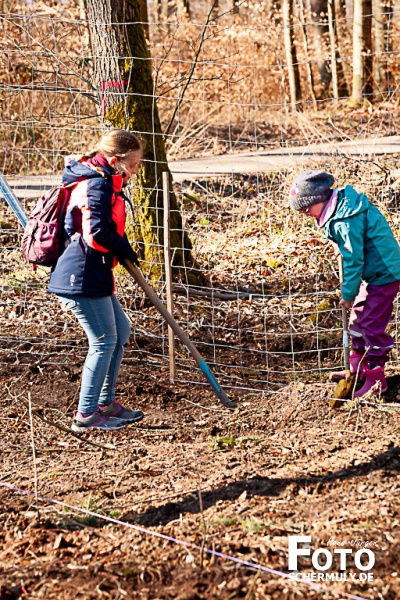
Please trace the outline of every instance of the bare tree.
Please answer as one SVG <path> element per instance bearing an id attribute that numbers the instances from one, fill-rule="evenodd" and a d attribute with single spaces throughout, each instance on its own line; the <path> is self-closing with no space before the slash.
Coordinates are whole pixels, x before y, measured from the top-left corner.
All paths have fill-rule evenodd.
<path id="1" fill-rule="evenodd" d="M 148 11 L 147 0 L 140 0 L 140 19 L 142 23 L 144 30 L 146 38 L 149 39 L 149 20 Z"/>
<path id="2" fill-rule="evenodd" d="M 353 107 L 360 106 L 363 101 L 363 95 L 368 96 L 372 95 L 372 0 L 354 0 L 353 5 L 354 14 L 353 21 L 353 80 L 352 95 L 350 103 Z"/>
<path id="3" fill-rule="evenodd" d="M 329 28 L 327 16 L 328 12 L 327 4 L 327 0 L 310 0 L 310 4 L 311 16 L 313 24 L 313 33 L 315 49 L 317 59 L 318 71 L 320 76 L 321 90 L 321 94 L 323 97 L 327 94 L 332 78 L 330 62 L 328 59 L 330 53 L 329 50 Z"/>
<path id="4" fill-rule="evenodd" d="M 85 0 L 88 19 L 93 68 L 92 80 L 100 95 L 104 120 L 115 127 L 126 128 L 139 133 L 145 142 L 143 165 L 133 198 L 136 208 L 138 225 L 134 229 L 134 236 L 142 263 L 142 267 L 154 277 L 161 277 L 162 273 L 163 217 L 162 172 L 168 171 L 168 167 L 163 135 L 156 101 L 154 93 L 150 57 L 142 25 L 140 23 L 140 0 Z M 171 244 L 174 249 L 174 265 L 179 268 L 192 265 L 191 243 L 187 235 L 183 230 L 182 220 L 175 195 L 171 196 Z M 188 272 L 192 282 L 200 281 L 192 272 Z"/>
<path id="5" fill-rule="evenodd" d="M 334 98 L 347 97 L 349 92 L 340 52 L 337 31 L 336 11 L 335 0 L 328 0 L 327 3 L 328 18 L 329 24 L 330 49 L 331 55 L 331 68 L 332 78 L 333 94 Z"/>
<path id="6" fill-rule="evenodd" d="M 233 15 L 239 15 L 240 13 L 240 0 L 231 0 L 231 5 L 230 9 Z"/>
<path id="7" fill-rule="evenodd" d="M 301 91 L 299 69 L 296 52 L 293 25 L 293 0 L 282 0 L 283 27 L 284 31 L 284 39 L 287 68 L 289 88 L 290 102 L 292 110 L 297 110 L 300 108 L 301 96 Z"/>
<path id="8" fill-rule="evenodd" d="M 354 0 L 339 0 L 339 5 L 341 12 L 345 15 L 347 28 L 351 33 L 353 29 L 354 4 Z"/>
<path id="9" fill-rule="evenodd" d="M 211 17 L 213 19 L 217 19 L 219 16 L 219 0 L 210 0 L 211 8 L 212 8 Z"/>
<path id="10" fill-rule="evenodd" d="M 304 51 L 306 64 L 307 77 L 309 88 L 310 94 L 312 101 L 314 109 L 317 110 L 317 103 L 315 93 L 313 71 L 312 73 L 311 63 L 309 55 L 309 43 L 306 25 L 305 22 L 303 0 L 299 0 L 298 5 L 298 16 L 302 34 L 303 40 Z"/>
<path id="11" fill-rule="evenodd" d="M 333 94 L 334 98 L 348 95 L 348 90 L 346 80 L 340 55 L 339 46 L 337 42 L 336 27 L 336 9 L 334 0 L 310 0 L 310 6 L 313 25 L 314 41 L 321 87 L 321 96 L 326 98 L 331 82 L 333 89 Z"/>
<path id="12" fill-rule="evenodd" d="M 354 107 L 360 106 L 362 102 L 363 74 L 363 62 L 362 58 L 363 42 L 363 0 L 353 0 L 353 71 L 352 94 L 350 104 Z"/>
<path id="13" fill-rule="evenodd" d="M 169 15 L 169 4 L 168 0 L 160 0 L 161 2 L 161 12 L 162 16 L 166 19 L 168 19 Z"/>
<path id="14" fill-rule="evenodd" d="M 389 26 L 392 10 L 392 4 L 391 0 L 373 0 L 373 7 L 374 29 L 374 81 L 377 91 L 381 94 L 385 94 L 389 91 L 390 85 L 390 72 L 388 66 L 388 57 L 391 47 L 391 41 L 389 35 Z"/>
<path id="15" fill-rule="evenodd" d="M 337 68 L 336 57 L 336 46 L 334 26 L 335 20 L 335 8 L 333 0 L 327 0 L 328 15 L 329 35 L 330 42 L 331 60 L 332 88 L 333 86 L 333 96 L 336 101 L 339 97 Z"/>
<path id="16" fill-rule="evenodd" d="M 370 101 L 372 100 L 373 84 L 373 63 L 372 40 L 372 0 L 363 0 L 363 73 L 363 95 Z"/>
<path id="17" fill-rule="evenodd" d="M 177 0 L 177 8 L 178 16 L 184 19 L 189 20 L 191 16 L 190 7 L 190 1 L 188 0 Z"/>

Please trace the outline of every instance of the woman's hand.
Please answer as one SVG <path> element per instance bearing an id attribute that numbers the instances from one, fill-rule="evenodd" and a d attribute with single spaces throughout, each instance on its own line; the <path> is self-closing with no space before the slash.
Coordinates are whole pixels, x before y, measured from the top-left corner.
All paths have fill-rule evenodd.
<path id="1" fill-rule="evenodd" d="M 342 298 L 339 303 L 339 306 L 345 306 L 345 307 L 348 311 L 351 307 L 352 303 L 353 302 L 347 301 Z"/>

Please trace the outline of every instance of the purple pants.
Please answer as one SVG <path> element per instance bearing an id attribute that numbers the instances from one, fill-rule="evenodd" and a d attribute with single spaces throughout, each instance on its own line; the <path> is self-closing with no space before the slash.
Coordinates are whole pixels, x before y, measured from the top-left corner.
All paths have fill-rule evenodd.
<path id="1" fill-rule="evenodd" d="M 364 354 L 367 348 L 366 360 L 373 366 L 384 366 L 387 360 L 387 356 L 393 345 L 393 338 L 385 332 L 392 315 L 394 301 L 400 286 L 400 281 L 395 281 L 389 284 L 381 286 L 369 285 L 362 282 L 358 294 L 355 299 L 351 311 L 349 323 L 349 330 L 352 342 L 352 350 L 359 354 Z"/>

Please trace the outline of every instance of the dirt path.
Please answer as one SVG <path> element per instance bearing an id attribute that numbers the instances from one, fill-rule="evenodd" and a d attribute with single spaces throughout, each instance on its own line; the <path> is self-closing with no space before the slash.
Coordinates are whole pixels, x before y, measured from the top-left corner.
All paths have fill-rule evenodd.
<path id="1" fill-rule="evenodd" d="M 351 156 L 366 159 L 379 155 L 400 153 L 400 136 L 391 136 L 384 138 L 374 138 L 341 142 L 329 140 L 327 142 L 302 146 L 277 149 L 255 153 L 241 154 L 228 154 L 220 156 L 171 162 L 169 165 L 175 181 L 181 181 L 185 179 L 194 179 L 214 175 L 225 174 L 261 173 L 305 165 L 311 167 L 325 156 Z"/>
<path id="2" fill-rule="evenodd" d="M 366 160 L 380 155 L 400 153 L 400 135 L 381 138 L 372 138 L 340 142 L 329 140 L 323 143 L 287 148 L 283 147 L 272 150 L 255 153 L 230 154 L 170 162 L 169 166 L 175 182 L 179 182 L 223 174 L 261 173 L 299 166 L 312 166 L 321 162 L 321 158 L 325 156 L 352 156 Z M 7 177 L 8 182 L 16 194 L 18 198 L 34 198 L 59 181 L 61 175 L 55 175 L 16 177 L 17 176 Z"/>

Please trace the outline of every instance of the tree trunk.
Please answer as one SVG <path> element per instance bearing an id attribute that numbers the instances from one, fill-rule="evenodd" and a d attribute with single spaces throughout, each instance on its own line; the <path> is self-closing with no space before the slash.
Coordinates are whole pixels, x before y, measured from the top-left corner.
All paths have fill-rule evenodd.
<path id="1" fill-rule="evenodd" d="M 184 20 L 190 20 L 191 15 L 190 12 L 190 4 L 189 0 L 177 0 L 177 10 L 178 16 Z"/>
<path id="2" fill-rule="evenodd" d="M 374 54 L 375 58 L 374 63 L 374 80 L 377 91 L 385 97 L 390 90 L 390 73 L 388 67 L 388 61 L 387 56 L 391 49 L 388 26 L 390 14 L 392 11 L 391 0 L 374 0 L 373 4 L 374 22 L 374 38 L 375 50 Z"/>
<path id="3" fill-rule="evenodd" d="M 331 60 L 332 85 L 333 91 L 333 97 L 336 102 L 339 98 L 338 81 L 337 67 L 336 56 L 336 47 L 334 26 L 335 22 L 335 9 L 333 0 L 328 0 L 327 3 L 328 13 L 329 35 L 330 40 Z"/>
<path id="4" fill-rule="evenodd" d="M 335 0 L 328 0 L 328 11 L 329 29 L 331 52 L 331 63 L 333 94 L 334 99 L 348 96 L 348 88 L 341 58 L 337 36 Z"/>
<path id="5" fill-rule="evenodd" d="M 216 19 L 219 17 L 219 0 L 210 0 L 210 2 L 212 10 L 211 16 L 211 20 Z"/>
<path id="6" fill-rule="evenodd" d="M 354 6 L 354 0 L 344 0 L 345 9 L 346 25 L 348 29 L 351 34 L 353 32 L 353 28 Z"/>
<path id="7" fill-rule="evenodd" d="M 351 107 L 357 107 L 361 106 L 362 102 L 363 76 L 363 62 L 362 58 L 363 42 L 363 0 L 354 0 L 353 5 L 353 72 L 352 95 L 350 102 Z"/>
<path id="8" fill-rule="evenodd" d="M 144 30 L 146 39 L 148 40 L 149 38 L 149 22 L 148 11 L 147 0 L 140 0 L 140 19 L 142 23 Z"/>
<path id="9" fill-rule="evenodd" d="M 309 54 L 309 44 L 306 26 L 305 24 L 303 0 L 299 0 L 298 6 L 299 20 L 301 27 L 302 32 L 304 49 L 306 65 L 307 73 L 307 78 L 309 86 L 313 105 L 315 110 L 319 109 L 318 108 L 315 94 L 314 81 L 311 65 Z"/>
<path id="10" fill-rule="evenodd" d="M 161 15 L 161 0 L 153 0 L 153 18 L 156 23 L 158 23 L 159 20 Z"/>
<path id="11" fill-rule="evenodd" d="M 103 113 L 104 120 L 114 127 L 128 129 L 138 133 L 144 141 L 143 165 L 138 176 L 138 181 L 133 196 L 137 214 L 135 219 L 138 223 L 134 228 L 134 237 L 143 270 L 158 280 L 162 275 L 163 253 L 163 209 L 162 172 L 168 171 L 168 167 L 165 148 L 157 106 L 155 102 L 150 57 L 143 28 L 140 24 L 140 0 L 85 0 L 89 27 L 90 40 L 93 57 L 93 82 L 102 97 Z M 200 282 L 193 272 L 188 274 L 185 267 L 192 264 L 191 250 L 192 246 L 187 234 L 183 231 L 182 220 L 175 195 L 171 193 L 171 244 L 174 251 L 174 266 L 182 269 L 187 281 Z"/>
<path id="12" fill-rule="evenodd" d="M 282 0 L 282 6 L 284 37 L 285 51 L 289 86 L 290 104 L 293 111 L 295 111 L 300 107 L 301 97 L 301 91 L 299 71 L 294 40 L 293 25 L 293 0 Z"/>
<path id="13" fill-rule="evenodd" d="M 166 20 L 168 19 L 169 15 L 169 5 L 168 0 L 161 0 L 161 11 L 162 17 Z"/>
<path id="14" fill-rule="evenodd" d="M 329 28 L 327 16 L 328 13 L 327 0 L 311 0 L 310 4 L 311 14 L 313 25 L 314 41 L 321 86 L 321 95 L 324 99 L 327 95 L 332 78 L 330 61 L 328 59 L 329 53 Z"/>
<path id="15" fill-rule="evenodd" d="M 231 3 L 231 5 L 230 9 L 233 15 L 239 15 L 240 13 L 240 0 L 231 0 L 230 5 Z"/>
<path id="16" fill-rule="evenodd" d="M 364 95 L 368 101 L 372 101 L 373 85 L 373 64 L 372 41 L 372 0 L 364 0 L 363 3 L 363 91 L 362 89 Z"/>

